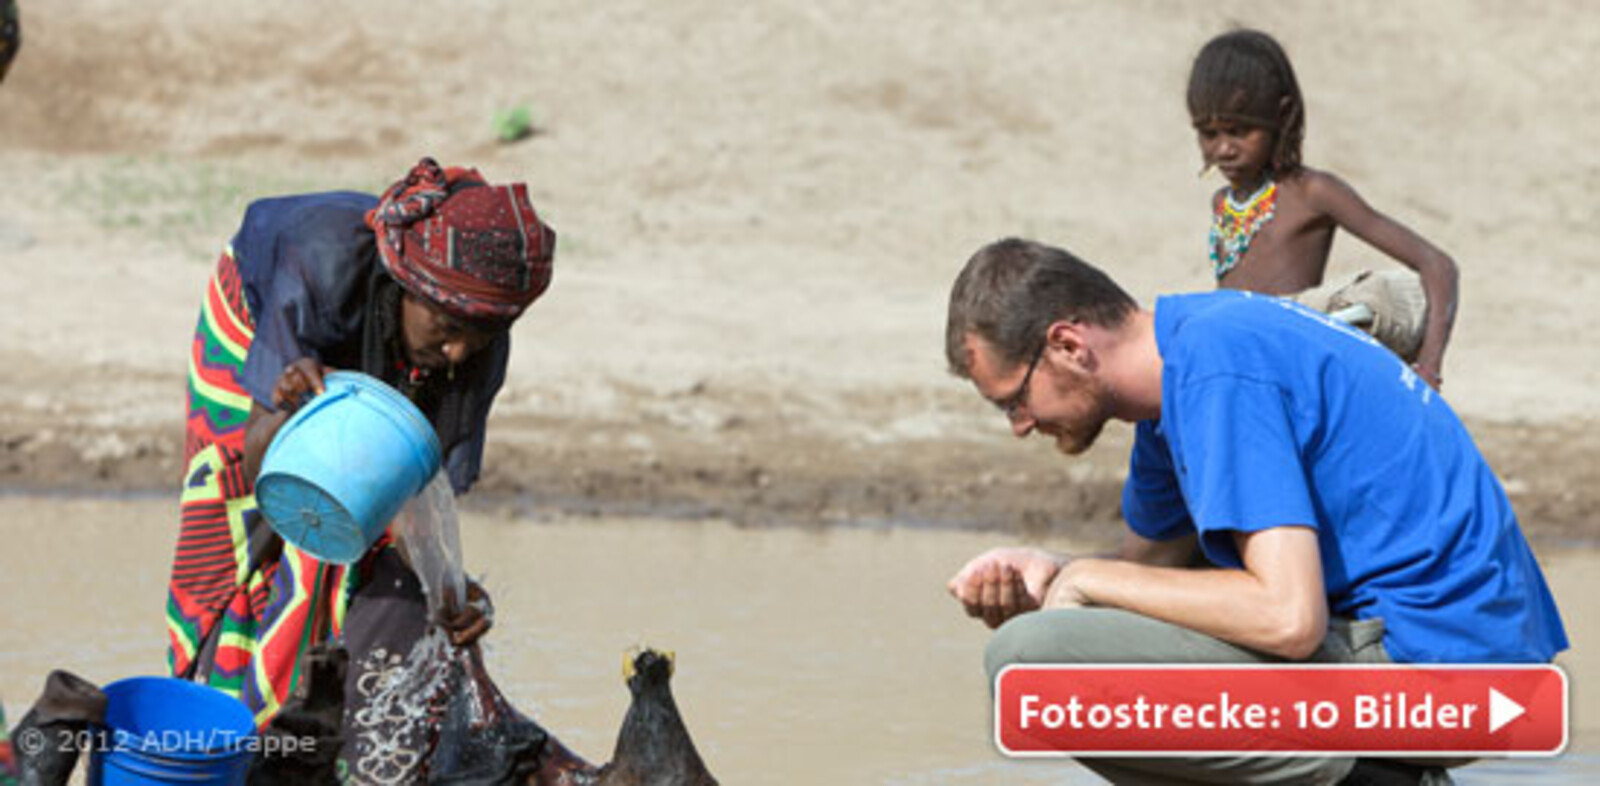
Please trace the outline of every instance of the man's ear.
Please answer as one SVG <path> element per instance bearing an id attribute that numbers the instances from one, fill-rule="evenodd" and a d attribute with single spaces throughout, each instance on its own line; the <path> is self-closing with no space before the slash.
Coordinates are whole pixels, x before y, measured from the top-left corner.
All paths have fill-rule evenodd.
<path id="1" fill-rule="evenodd" d="M 1094 357 L 1085 323 L 1075 320 L 1058 320 L 1050 325 L 1047 331 L 1047 340 L 1050 348 L 1064 350 L 1076 365 L 1085 370 L 1093 369 Z"/>

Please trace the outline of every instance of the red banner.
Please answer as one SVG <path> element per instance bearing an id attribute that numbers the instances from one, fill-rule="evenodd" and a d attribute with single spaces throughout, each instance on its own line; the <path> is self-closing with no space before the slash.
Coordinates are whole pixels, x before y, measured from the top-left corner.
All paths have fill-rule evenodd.
<path id="1" fill-rule="evenodd" d="M 1010 666 L 997 677 L 994 732 L 999 749 L 1011 756 L 1158 755 L 1425 754 L 1554 756 L 1567 745 L 1568 687 L 1565 674 L 1556 666 L 1295 665 L 1235 666 Z"/>

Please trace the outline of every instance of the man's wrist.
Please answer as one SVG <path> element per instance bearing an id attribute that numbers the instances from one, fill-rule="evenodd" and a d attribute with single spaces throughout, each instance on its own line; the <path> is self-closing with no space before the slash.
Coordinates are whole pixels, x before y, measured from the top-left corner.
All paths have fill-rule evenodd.
<path id="1" fill-rule="evenodd" d="M 1095 558 L 1075 558 L 1064 561 L 1051 582 L 1042 608 L 1069 608 L 1089 605 L 1093 602 L 1083 589 L 1081 579 L 1086 570 L 1092 570 Z"/>

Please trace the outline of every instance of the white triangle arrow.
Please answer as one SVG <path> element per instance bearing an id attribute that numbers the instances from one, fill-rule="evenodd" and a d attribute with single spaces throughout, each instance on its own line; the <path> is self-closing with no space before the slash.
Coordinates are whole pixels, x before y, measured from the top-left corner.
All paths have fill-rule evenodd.
<path id="1" fill-rule="evenodd" d="M 1489 733 L 1493 734 L 1508 723 L 1523 715 L 1526 711 L 1524 707 L 1493 688 L 1489 688 Z"/>

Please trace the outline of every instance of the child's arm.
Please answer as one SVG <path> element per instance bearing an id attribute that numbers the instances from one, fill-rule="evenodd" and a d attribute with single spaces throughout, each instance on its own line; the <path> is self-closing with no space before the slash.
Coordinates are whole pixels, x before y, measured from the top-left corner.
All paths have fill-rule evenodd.
<path id="1" fill-rule="evenodd" d="M 1435 389 L 1442 383 L 1442 360 L 1453 326 L 1458 298 L 1458 267 L 1448 255 L 1409 228 L 1370 207 L 1350 186 L 1331 174 L 1318 172 L 1307 184 L 1307 195 L 1312 209 L 1329 217 L 1340 227 L 1418 273 L 1428 302 L 1424 337 L 1414 366 Z"/>

